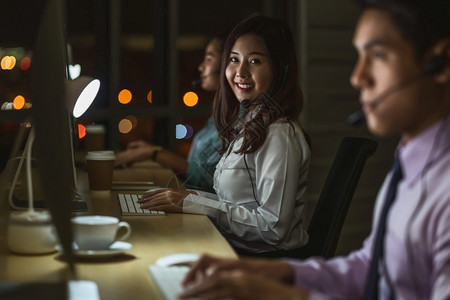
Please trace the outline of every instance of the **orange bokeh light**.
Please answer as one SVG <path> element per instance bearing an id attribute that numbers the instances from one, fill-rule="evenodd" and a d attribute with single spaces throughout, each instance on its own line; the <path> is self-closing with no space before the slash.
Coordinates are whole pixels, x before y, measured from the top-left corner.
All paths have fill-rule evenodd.
<path id="1" fill-rule="evenodd" d="M 19 110 L 23 108 L 25 104 L 25 98 L 21 95 L 19 95 L 15 97 L 13 101 L 14 108 L 17 110 Z"/>
<path id="2" fill-rule="evenodd" d="M 183 101 L 186 106 L 191 107 L 195 106 L 198 102 L 198 95 L 194 92 L 187 92 L 183 97 Z"/>
<path id="3" fill-rule="evenodd" d="M 118 101 L 122 104 L 127 104 L 131 101 L 132 97 L 132 93 L 127 89 L 123 89 L 123 90 L 119 92 L 118 97 Z"/>
<path id="4" fill-rule="evenodd" d="M 86 135 L 86 127 L 84 125 L 80 124 L 78 124 L 78 131 L 79 139 L 81 139 L 85 137 Z"/>
<path id="5" fill-rule="evenodd" d="M 11 70 L 15 67 L 16 63 L 16 58 L 13 56 L 4 56 L 2 59 L 0 64 L 2 69 L 5 70 Z"/>
<path id="6" fill-rule="evenodd" d="M 150 103 L 152 103 L 152 90 L 150 90 L 147 95 L 147 101 Z"/>

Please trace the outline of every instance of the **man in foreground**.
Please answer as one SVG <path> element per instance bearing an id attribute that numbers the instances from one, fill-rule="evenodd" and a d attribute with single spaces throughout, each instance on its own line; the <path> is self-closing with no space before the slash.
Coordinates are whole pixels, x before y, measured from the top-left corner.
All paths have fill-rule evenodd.
<path id="1" fill-rule="evenodd" d="M 317 257 L 302 261 L 253 259 L 230 260 L 203 256 L 188 274 L 184 282 L 185 290 L 180 298 L 220 299 L 224 298 L 247 299 L 450 299 L 450 190 L 447 185 L 450 174 L 450 120 L 448 116 L 448 107 L 450 92 L 450 0 L 366 0 L 355 31 L 353 42 L 358 54 L 358 59 L 351 77 L 351 84 L 360 91 L 360 100 L 370 131 L 377 136 L 401 135 L 401 139 L 394 157 L 394 168 L 388 174 L 379 192 L 375 206 L 372 231 L 362 248 L 346 256 L 326 260 Z"/>

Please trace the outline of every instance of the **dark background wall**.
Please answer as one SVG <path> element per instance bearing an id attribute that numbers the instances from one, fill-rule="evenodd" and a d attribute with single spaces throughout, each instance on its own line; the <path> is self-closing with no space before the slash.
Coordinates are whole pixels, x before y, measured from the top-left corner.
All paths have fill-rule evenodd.
<path id="1" fill-rule="evenodd" d="M 315 201 L 319 195 L 328 170 L 340 141 L 343 136 L 357 136 L 370 137 L 379 141 L 379 147 L 374 156 L 370 158 L 363 173 L 345 223 L 337 251 L 340 254 L 344 254 L 360 246 L 365 236 L 369 233 L 372 219 L 372 209 L 376 194 L 392 161 L 393 153 L 397 142 L 396 138 L 386 139 L 377 139 L 368 132 L 365 126 L 355 128 L 348 125 L 345 121 L 348 114 L 359 108 L 358 99 L 358 92 L 352 89 L 349 82 L 350 75 L 357 56 L 352 46 L 352 37 L 356 20 L 358 16 L 358 9 L 351 0 L 310 0 L 303 2 L 306 16 L 301 33 L 303 37 L 302 58 L 303 78 L 302 83 L 307 99 L 306 124 L 313 141 L 312 158 L 308 196 L 310 203 L 309 209 L 313 209 Z"/>

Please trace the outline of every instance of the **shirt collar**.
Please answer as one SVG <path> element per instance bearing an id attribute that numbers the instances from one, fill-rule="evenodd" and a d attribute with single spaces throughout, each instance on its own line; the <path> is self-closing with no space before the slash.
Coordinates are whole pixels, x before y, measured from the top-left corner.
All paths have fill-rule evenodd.
<path id="1" fill-rule="evenodd" d="M 450 118 L 446 117 L 429 128 L 418 136 L 411 140 L 404 146 L 401 141 L 397 149 L 402 167 L 404 181 L 407 185 L 411 185 L 422 176 L 428 164 L 432 163 L 449 147 L 450 141 L 449 136 L 450 122 Z"/>

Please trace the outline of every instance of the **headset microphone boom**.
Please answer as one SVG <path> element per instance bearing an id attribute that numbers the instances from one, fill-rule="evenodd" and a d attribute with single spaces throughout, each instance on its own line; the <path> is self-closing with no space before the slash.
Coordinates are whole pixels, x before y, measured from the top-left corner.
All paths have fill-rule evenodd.
<path id="1" fill-rule="evenodd" d="M 370 101 L 370 105 L 373 108 L 377 107 L 382 102 L 388 97 L 413 83 L 418 80 L 424 77 L 429 76 L 435 75 L 441 72 L 444 67 L 446 63 L 446 57 L 442 55 L 433 55 L 429 61 L 422 72 L 418 74 L 404 80 L 399 83 L 392 85 L 379 95 Z M 361 109 L 347 116 L 347 123 L 353 126 L 360 126 L 365 117 L 364 113 Z"/>

